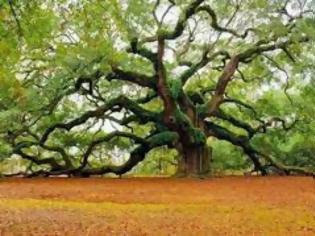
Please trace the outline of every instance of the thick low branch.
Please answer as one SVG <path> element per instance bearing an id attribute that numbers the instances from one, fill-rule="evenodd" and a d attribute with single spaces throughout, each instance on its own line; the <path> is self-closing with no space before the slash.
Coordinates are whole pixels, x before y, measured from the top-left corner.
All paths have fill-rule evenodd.
<path id="1" fill-rule="evenodd" d="M 311 168 L 295 166 L 291 166 L 285 165 L 275 159 L 274 157 L 259 153 L 259 154 L 271 163 L 270 165 L 275 167 L 280 170 L 282 170 L 288 175 L 293 172 L 294 173 L 302 174 L 310 176 L 315 176 L 315 170 L 313 167 L 313 171 Z"/>
<path id="2" fill-rule="evenodd" d="M 250 145 L 248 137 L 244 136 L 239 136 L 233 133 L 227 129 L 218 125 L 214 124 L 213 122 L 207 121 L 205 121 L 210 136 L 213 136 L 219 139 L 225 140 L 233 144 L 234 145 L 241 147 L 243 150 L 253 162 L 254 166 L 255 166 L 255 170 L 260 171 L 261 171 L 263 175 L 267 174 L 266 170 L 265 170 L 259 160 L 259 156 L 257 151 Z"/>
<path id="3" fill-rule="evenodd" d="M 139 85 L 145 87 L 156 89 L 156 78 L 153 76 L 148 76 L 141 74 L 129 71 L 124 71 L 121 69 L 112 67 L 112 73 L 110 74 L 106 77 L 109 81 L 113 79 L 128 81 Z"/>
<path id="4" fill-rule="evenodd" d="M 43 159 L 39 159 L 35 156 L 34 156 L 27 154 L 20 149 L 16 149 L 12 152 L 15 154 L 19 155 L 24 159 L 26 159 L 33 162 L 38 165 L 47 165 L 51 166 L 52 170 L 56 170 L 63 169 L 64 167 L 58 163 L 54 157 L 45 158 Z"/>
<path id="5" fill-rule="evenodd" d="M 249 138 L 250 138 L 254 137 L 252 136 L 258 131 L 252 127 L 252 126 L 245 122 L 237 119 L 234 117 L 228 114 L 221 110 L 219 110 L 219 111 L 215 113 L 215 116 L 226 121 L 227 121 L 233 125 L 239 128 L 241 128 L 247 131 Z"/>
<path id="6" fill-rule="evenodd" d="M 249 110 L 256 116 L 257 114 L 256 110 L 250 105 L 244 102 L 234 98 L 232 98 L 228 97 L 230 98 L 225 98 L 222 103 L 232 103 L 245 108 Z"/>
<path id="7" fill-rule="evenodd" d="M 69 168 L 73 166 L 71 160 L 69 156 L 63 148 L 55 146 L 42 145 L 41 147 L 45 149 L 46 150 L 59 153 L 60 154 L 62 158 L 65 163 L 65 167 Z"/>
<path id="8" fill-rule="evenodd" d="M 144 159 L 146 154 L 152 149 L 159 146 L 168 145 L 174 145 L 177 141 L 179 137 L 177 133 L 171 132 L 166 131 L 161 133 L 156 134 L 145 140 L 140 138 L 136 138 L 134 135 L 130 135 L 129 137 L 137 140 L 135 141 L 142 144 L 132 152 L 127 162 L 119 166 L 106 166 L 99 168 L 89 168 L 81 170 L 81 174 L 86 175 L 99 175 L 109 173 L 113 173 L 117 175 L 123 174 L 129 171 L 140 162 Z M 103 140 L 100 140 L 100 144 Z"/>
<path id="9" fill-rule="evenodd" d="M 116 106 L 127 109 L 131 111 L 139 117 L 139 119 L 143 119 L 155 121 L 160 121 L 159 114 L 152 112 L 146 110 L 141 107 L 135 102 L 123 96 L 120 96 L 109 101 L 102 106 L 94 110 L 86 112 L 79 117 L 70 121 L 66 123 L 58 123 L 53 125 L 46 129 L 39 142 L 41 145 L 45 143 L 49 136 L 54 130 L 59 129 L 63 129 L 68 131 L 72 129 L 73 127 L 78 126 L 85 123 L 88 119 L 93 118 L 98 118 L 103 117 L 105 112 L 112 109 Z"/>
<path id="10" fill-rule="evenodd" d="M 315 175 L 314 170 L 312 170 L 307 168 L 291 166 L 287 166 L 281 163 L 274 158 L 268 155 L 262 153 L 254 148 L 250 143 L 250 139 L 245 136 L 237 136 L 227 129 L 218 125 L 206 120 L 206 124 L 209 132 L 208 134 L 215 137 L 225 140 L 233 144 L 233 145 L 240 146 L 244 151 L 251 159 L 254 163 L 255 169 L 261 171 L 263 175 L 267 174 L 265 167 L 260 163 L 259 158 L 263 158 L 271 163 L 270 164 L 288 174 L 292 172 L 309 175 Z"/>
<path id="11" fill-rule="evenodd" d="M 79 169 L 83 169 L 87 164 L 88 162 L 88 158 L 92 152 L 94 148 L 98 145 L 102 143 L 107 142 L 116 137 L 125 137 L 134 140 L 136 144 L 147 145 L 148 145 L 147 141 L 146 140 L 135 135 L 131 133 L 123 132 L 115 131 L 117 132 L 113 132 L 103 137 L 97 139 L 91 142 L 88 147 L 83 156 L 82 162 L 80 167 L 79 168 Z"/>
<path id="12" fill-rule="evenodd" d="M 100 175 L 109 173 L 113 173 L 117 175 L 121 175 L 129 171 L 140 162 L 144 159 L 146 154 L 153 148 L 166 145 L 170 146 L 174 146 L 178 141 L 179 137 L 177 133 L 173 132 L 167 131 L 155 134 L 145 139 L 140 138 L 134 135 L 129 133 L 119 132 L 115 132 L 92 142 L 87 151 L 90 150 L 89 155 L 94 147 L 108 141 L 114 137 L 121 136 L 133 139 L 137 143 L 141 145 L 134 149 L 131 153 L 129 158 L 126 162 L 121 165 L 117 166 L 112 165 L 104 166 L 97 168 L 93 168 L 84 166 L 85 168 L 81 165 L 81 167 L 73 169 L 73 168 L 68 169 L 60 168 L 55 168 L 49 171 L 41 170 L 31 174 L 25 174 L 29 177 L 41 175 L 45 176 L 54 175 L 63 175 L 61 174 L 69 175 L 82 176 L 87 177 L 91 175 Z"/>

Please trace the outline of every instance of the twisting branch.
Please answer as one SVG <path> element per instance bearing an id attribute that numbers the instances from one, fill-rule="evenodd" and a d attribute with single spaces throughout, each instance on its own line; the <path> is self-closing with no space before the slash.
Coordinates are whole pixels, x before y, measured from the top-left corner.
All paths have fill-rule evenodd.
<path id="1" fill-rule="evenodd" d="M 285 165 L 276 160 L 272 157 L 264 154 L 254 148 L 250 143 L 250 139 L 245 136 L 238 136 L 234 134 L 230 131 L 225 128 L 215 124 L 213 122 L 207 121 L 206 124 L 208 129 L 209 135 L 213 136 L 219 139 L 225 140 L 237 146 L 241 147 L 253 162 L 255 167 L 255 171 L 261 171 L 262 174 L 265 175 L 267 174 L 266 166 L 261 163 L 260 159 L 263 158 L 269 162 L 273 166 L 280 170 L 284 171 L 287 175 L 291 172 L 309 175 L 315 175 L 314 171 L 307 168 L 288 166 Z"/>
<path id="2" fill-rule="evenodd" d="M 288 90 L 290 85 L 289 84 L 289 76 L 287 71 L 282 67 L 281 67 L 279 63 L 272 58 L 265 54 L 262 55 L 269 60 L 278 70 L 282 71 L 285 75 L 286 85 L 285 83 L 284 89 L 284 93 L 288 99 L 291 104 L 292 105 L 293 105 L 293 101 L 288 93 L 288 91 L 286 90 Z"/>
<path id="3" fill-rule="evenodd" d="M 228 141 L 234 145 L 241 147 L 243 150 L 253 162 L 256 171 L 261 171 L 263 175 L 266 175 L 267 173 L 260 161 L 259 159 L 258 152 L 250 145 L 249 140 L 246 136 L 239 136 L 233 133 L 227 129 L 218 125 L 214 124 L 213 122 L 207 121 L 206 120 L 206 124 L 208 131 L 208 135 L 211 136 L 215 137 L 219 139 Z"/>
<path id="4" fill-rule="evenodd" d="M 45 176 L 54 175 L 63 175 L 61 174 L 80 176 L 87 177 L 93 175 L 101 175 L 109 173 L 113 173 L 117 175 L 122 175 L 130 170 L 145 158 L 146 153 L 147 153 L 153 148 L 166 145 L 172 147 L 178 140 L 178 134 L 173 132 L 167 131 L 155 134 L 145 139 L 140 138 L 134 135 L 129 133 L 119 132 L 114 132 L 96 140 L 91 143 L 83 156 L 84 159 L 79 168 L 64 168 L 57 166 L 48 171 L 42 170 L 29 174 L 25 174 L 26 176 L 31 177 L 41 175 Z M 87 167 L 87 161 L 88 157 L 96 146 L 108 141 L 113 138 L 119 136 L 130 138 L 140 145 L 132 151 L 129 158 L 126 162 L 121 165 L 117 166 L 111 165 L 103 166 L 99 168 L 95 168 Z M 44 161 L 47 162 L 47 160 Z"/>
<path id="5" fill-rule="evenodd" d="M 223 27 L 218 24 L 218 21 L 217 16 L 214 10 L 209 6 L 200 6 L 202 7 L 198 7 L 196 11 L 199 12 L 206 12 L 211 18 L 211 24 L 212 28 L 219 32 L 224 32 L 232 34 L 234 36 L 245 39 L 250 31 L 255 31 L 255 29 L 251 28 L 246 29 L 244 33 L 242 34 L 240 34 L 235 30 L 229 28 Z"/>
<path id="6" fill-rule="evenodd" d="M 159 121 L 160 115 L 153 112 L 149 112 L 141 107 L 135 102 L 123 96 L 120 96 L 109 101 L 105 104 L 94 110 L 86 112 L 79 117 L 70 121 L 66 123 L 58 123 L 53 125 L 46 129 L 40 140 L 39 144 L 44 144 L 52 132 L 57 129 L 71 130 L 73 127 L 78 126 L 84 123 L 91 118 L 99 118 L 103 117 L 105 112 L 112 109 L 116 106 L 130 110 L 138 116 L 140 120 L 142 119 L 155 121 Z"/>
<path id="7" fill-rule="evenodd" d="M 302 37 L 297 40 L 289 39 L 285 41 L 281 41 L 273 43 L 269 42 L 265 42 L 265 44 L 263 45 L 261 45 L 250 48 L 239 54 L 238 53 L 239 61 L 244 63 L 248 63 L 264 52 L 273 51 L 278 49 L 282 49 L 292 44 L 297 43 L 304 43 L 309 41 L 310 40 L 309 37 L 305 36 L 300 36 Z"/>
<path id="8" fill-rule="evenodd" d="M 14 7 L 14 5 L 13 0 L 8 0 L 8 1 L 10 8 L 11 11 L 17 25 L 19 37 L 22 37 L 23 33 L 22 26 L 21 28 L 20 20 L 19 20 L 15 10 Z"/>
<path id="9" fill-rule="evenodd" d="M 225 90 L 232 77 L 236 70 L 238 66 L 239 60 L 239 56 L 233 56 L 225 67 L 223 71 L 223 72 L 219 78 L 216 86 L 215 93 L 211 100 L 209 101 L 207 105 L 209 114 L 214 114 L 217 110 L 221 103 L 222 103 Z"/>
<path id="10" fill-rule="evenodd" d="M 22 147 L 20 146 L 14 148 L 13 153 L 19 155 L 24 159 L 26 159 L 37 164 L 38 165 L 44 165 L 46 164 L 51 166 L 52 170 L 59 170 L 63 169 L 63 166 L 58 163 L 54 157 L 45 158 L 43 159 L 39 159 L 38 157 L 31 155 L 28 154 L 22 151 Z"/>
<path id="11" fill-rule="evenodd" d="M 255 109 L 250 105 L 244 102 L 237 99 L 228 97 L 229 98 L 225 98 L 222 103 L 233 103 L 240 106 L 245 108 L 251 111 L 255 116 L 256 117 L 257 117 L 257 113 Z"/>
<path id="12" fill-rule="evenodd" d="M 157 54 L 153 52 L 148 49 L 145 48 L 140 46 L 139 39 L 137 38 L 133 38 L 130 43 L 130 48 L 127 49 L 127 52 L 135 54 L 140 55 L 140 56 L 145 58 L 152 62 L 154 64 L 158 63 L 157 62 L 157 58 L 156 60 Z"/>
<path id="13" fill-rule="evenodd" d="M 227 121 L 233 125 L 239 128 L 241 128 L 247 131 L 249 139 L 250 138 L 252 138 L 257 131 L 256 129 L 255 129 L 251 126 L 245 122 L 237 119 L 235 117 L 228 114 L 221 110 L 217 111 L 219 112 L 216 112 L 215 116 L 226 121 Z"/>
<path id="14" fill-rule="evenodd" d="M 79 168 L 77 169 L 81 169 L 85 168 L 88 162 L 88 158 L 91 154 L 95 146 L 96 146 L 104 142 L 107 142 L 116 137 L 125 137 L 134 140 L 136 144 L 137 143 L 143 145 L 148 145 L 147 141 L 146 140 L 135 135 L 130 133 L 115 131 L 117 132 L 113 132 L 103 137 L 97 139 L 91 142 L 88 147 L 86 151 L 84 152 L 81 164 Z"/>
<path id="15" fill-rule="evenodd" d="M 287 123 L 284 119 L 277 117 L 273 117 L 266 121 L 262 121 L 262 124 L 258 126 L 255 130 L 257 131 L 255 132 L 266 132 L 268 127 L 270 127 L 277 123 L 281 123 L 283 130 L 288 131 L 292 129 L 299 121 L 300 120 L 296 119 L 289 125 L 287 125 Z"/>
<path id="16" fill-rule="evenodd" d="M 187 7 L 186 8 L 181 14 L 174 29 L 175 30 L 163 32 L 158 33 L 160 39 L 167 40 L 173 40 L 181 36 L 185 28 L 187 21 L 191 16 L 195 14 L 197 7 L 201 5 L 205 0 L 195 0 Z M 142 40 L 142 43 L 149 42 L 153 42 L 158 40 L 158 37 L 154 36 L 155 37 L 144 38 L 146 39 Z"/>
<path id="17" fill-rule="evenodd" d="M 196 72 L 205 66 L 210 62 L 216 59 L 217 57 L 222 56 L 223 56 L 224 59 L 226 59 L 230 58 L 230 56 L 227 51 L 221 50 L 219 51 L 214 53 L 209 56 L 208 55 L 209 50 L 205 50 L 202 55 L 201 59 L 195 64 L 194 64 L 188 69 L 180 76 L 181 81 L 184 83 L 192 76 L 196 74 Z"/>
<path id="18" fill-rule="evenodd" d="M 271 51 L 278 49 L 281 49 L 296 42 L 290 39 L 286 41 L 281 41 L 273 44 L 257 46 L 246 50 L 243 52 L 231 57 L 230 61 L 225 65 L 223 72 L 219 78 L 216 86 L 215 93 L 212 98 L 207 104 L 208 110 L 207 115 L 212 115 L 216 112 L 220 105 L 223 101 L 226 88 L 228 84 L 232 79 L 235 72 L 238 68 L 239 63 L 242 62 L 247 63 L 251 61 L 256 57 L 260 55 L 264 52 Z M 301 37 L 299 40 L 300 43 L 309 41 L 309 37 Z"/>
<path id="19" fill-rule="evenodd" d="M 123 70 L 118 68 L 112 67 L 112 73 L 111 73 L 106 77 L 109 81 L 113 79 L 115 79 L 127 81 L 132 82 L 144 87 L 148 87 L 154 89 L 156 88 L 156 78 L 152 76 L 152 77 L 147 76 L 139 73 L 123 71 Z"/>

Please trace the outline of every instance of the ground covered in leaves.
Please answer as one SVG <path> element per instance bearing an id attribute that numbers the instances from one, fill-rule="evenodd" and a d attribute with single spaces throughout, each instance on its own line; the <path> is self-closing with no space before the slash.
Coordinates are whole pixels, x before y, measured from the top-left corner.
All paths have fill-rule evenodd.
<path id="1" fill-rule="evenodd" d="M 63 179 L 59 178 L 37 179 L 0 179 L 0 235 L 120 235 L 315 235 L 315 182 L 312 178 L 302 177 L 227 177 L 203 180 L 189 179 L 145 178 L 123 179 Z"/>

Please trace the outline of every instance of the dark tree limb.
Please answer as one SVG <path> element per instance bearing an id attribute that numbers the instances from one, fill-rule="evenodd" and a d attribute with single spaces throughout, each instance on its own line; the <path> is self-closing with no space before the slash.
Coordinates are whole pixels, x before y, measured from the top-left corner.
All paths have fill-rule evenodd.
<path id="1" fill-rule="evenodd" d="M 190 68 L 185 71 L 180 77 L 180 78 L 183 83 L 183 84 L 190 78 L 194 75 L 196 74 L 196 72 L 204 67 L 210 62 L 217 58 L 219 56 L 223 56 L 224 59 L 230 58 L 230 56 L 227 52 L 223 50 L 216 52 L 209 56 L 208 55 L 209 50 L 205 50 L 202 55 L 201 59 L 196 63 L 190 66 Z"/>
<path id="2" fill-rule="evenodd" d="M 252 138 L 257 131 L 257 130 L 252 127 L 252 126 L 245 122 L 237 119 L 235 117 L 228 114 L 221 110 L 219 110 L 219 111 L 215 113 L 215 116 L 226 121 L 227 121 L 233 125 L 239 128 L 245 129 L 248 134 L 249 138 Z"/>
<path id="3" fill-rule="evenodd" d="M 24 159 L 26 159 L 32 162 L 33 162 L 38 165 L 47 165 L 51 166 L 52 170 L 56 170 L 63 169 L 64 167 L 58 163 L 54 157 L 47 158 L 41 159 L 40 159 L 35 156 L 30 155 L 25 153 L 20 149 L 16 149 L 12 152 L 15 154 L 19 155 Z"/>
<path id="4" fill-rule="evenodd" d="M 151 77 L 137 73 L 133 72 L 127 72 L 122 70 L 118 68 L 112 67 L 112 73 L 111 73 L 106 77 L 109 81 L 113 79 L 121 80 L 130 82 L 135 83 L 141 86 L 150 88 L 155 89 L 156 89 L 156 78 L 153 76 Z"/>
<path id="5" fill-rule="evenodd" d="M 12 14 L 17 25 L 19 37 L 22 37 L 23 36 L 23 32 L 20 21 L 16 13 L 14 6 L 13 0 L 8 0 L 8 1 L 10 8 Z"/>
<path id="6" fill-rule="evenodd" d="M 251 31 L 255 31 L 255 29 L 253 28 L 247 28 L 243 34 L 240 34 L 235 30 L 228 28 L 220 26 L 218 22 L 217 16 L 215 12 L 210 6 L 206 5 L 204 6 L 198 7 L 196 11 L 199 12 L 206 12 L 211 18 L 211 27 L 217 31 L 219 32 L 223 32 L 231 34 L 236 37 L 245 39 L 249 33 Z"/>
<path id="7" fill-rule="evenodd" d="M 229 96 L 229 98 L 225 98 L 222 103 L 232 103 L 245 108 L 249 110 L 256 116 L 257 116 L 257 113 L 255 109 L 250 105 L 244 102 L 234 98 L 230 98 Z"/>
<path id="8" fill-rule="evenodd" d="M 70 121 L 66 123 L 58 123 L 53 125 L 46 129 L 39 142 L 41 145 L 45 143 L 49 136 L 54 130 L 59 129 L 63 129 L 68 131 L 72 129 L 73 127 L 78 126 L 85 123 L 88 119 L 93 118 L 99 118 L 103 117 L 105 112 L 112 109 L 116 106 L 127 109 L 131 111 L 144 119 L 155 121 L 159 121 L 159 114 L 153 113 L 155 112 L 150 112 L 146 110 L 141 107 L 135 102 L 123 96 L 119 96 L 119 97 L 112 99 L 102 106 L 94 110 L 86 112 L 79 117 Z"/>
<path id="9" fill-rule="evenodd" d="M 223 101 L 225 90 L 232 78 L 238 66 L 239 62 L 239 56 L 232 56 L 230 60 L 223 70 L 223 72 L 219 78 L 216 86 L 214 95 L 208 103 L 207 105 L 209 114 L 213 114 L 216 112 L 220 105 Z"/>
<path id="10" fill-rule="evenodd" d="M 165 131 L 160 133 L 155 134 L 145 139 L 141 138 L 129 133 L 119 132 L 114 132 L 108 135 L 98 139 L 92 142 L 89 146 L 83 157 L 87 159 L 84 160 L 79 168 L 64 168 L 61 166 L 55 166 L 50 170 L 41 170 L 30 174 L 24 173 L 25 177 L 45 176 L 56 175 L 71 175 L 84 177 L 88 177 L 92 175 L 101 175 L 109 173 L 113 173 L 117 175 L 121 175 L 129 171 L 140 162 L 144 159 L 146 154 L 153 148 L 166 145 L 170 146 L 174 146 L 177 142 L 179 138 L 178 134 L 174 132 Z M 97 168 L 86 167 L 88 157 L 96 146 L 108 141 L 114 137 L 118 137 L 118 136 L 130 138 L 134 140 L 138 144 L 140 144 L 140 146 L 136 148 L 131 152 L 130 157 L 127 161 L 121 165 L 117 166 L 110 165 Z M 49 161 L 45 159 L 40 161 L 45 163 L 43 164 L 51 164 L 49 159 Z M 27 157 L 22 157 L 23 158 L 29 159 Z"/>
<path id="11" fill-rule="evenodd" d="M 91 142 L 88 147 L 83 156 L 82 162 L 79 168 L 80 169 L 81 169 L 85 168 L 88 162 L 88 158 L 91 154 L 93 150 L 95 147 L 96 146 L 104 142 L 107 142 L 116 137 L 125 137 L 134 140 L 136 144 L 140 144 L 144 146 L 148 145 L 147 141 L 146 140 L 135 135 L 131 133 L 123 132 L 115 131 L 117 132 L 113 132 L 103 137 L 97 139 Z"/>
<path id="12" fill-rule="evenodd" d="M 265 166 L 261 164 L 260 159 L 263 158 L 269 162 L 273 166 L 283 171 L 287 174 L 291 172 L 309 175 L 315 175 L 314 170 L 309 169 L 307 168 L 291 166 L 287 166 L 278 161 L 274 158 L 269 155 L 264 154 L 261 152 L 256 150 L 250 143 L 250 139 L 245 136 L 238 136 L 234 134 L 230 131 L 225 128 L 215 124 L 209 121 L 206 121 L 207 128 L 209 129 L 209 135 L 216 137 L 216 138 L 225 140 L 233 144 L 233 145 L 240 146 L 253 162 L 255 167 L 255 170 L 260 171 L 264 175 L 268 174 L 267 173 Z"/>
<path id="13" fill-rule="evenodd" d="M 233 144 L 242 148 L 245 154 L 249 155 L 248 156 L 252 161 L 255 167 L 255 170 L 260 171 L 264 175 L 268 174 L 267 173 L 260 161 L 259 158 L 258 152 L 250 145 L 248 137 L 244 136 L 238 136 L 227 129 L 218 125 L 217 125 L 212 122 L 208 121 L 206 121 L 206 125 L 210 136 L 213 136 L 219 139 L 225 140 Z"/>

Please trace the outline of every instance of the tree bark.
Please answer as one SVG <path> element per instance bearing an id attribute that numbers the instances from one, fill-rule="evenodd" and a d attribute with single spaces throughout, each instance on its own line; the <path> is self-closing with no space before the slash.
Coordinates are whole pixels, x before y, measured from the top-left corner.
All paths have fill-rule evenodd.
<path id="1" fill-rule="evenodd" d="M 205 145 L 206 146 L 198 147 L 183 147 L 181 151 L 181 158 L 180 158 L 177 171 L 176 176 L 181 177 L 204 177 L 210 175 L 212 158 L 212 149 L 209 147 Z"/>

